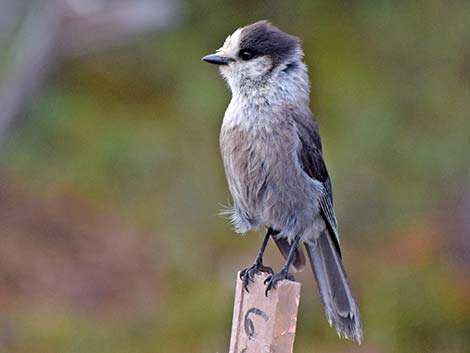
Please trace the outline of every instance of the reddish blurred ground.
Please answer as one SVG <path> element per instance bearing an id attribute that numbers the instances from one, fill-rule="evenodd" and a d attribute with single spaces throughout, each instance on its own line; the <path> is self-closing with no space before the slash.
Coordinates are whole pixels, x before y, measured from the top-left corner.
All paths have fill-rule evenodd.
<path id="1" fill-rule="evenodd" d="M 45 199 L 21 190 L 14 190 L 5 181 L 0 187 L 0 235 L 2 239 L 0 250 L 0 311 L 55 308 L 53 310 L 70 309 L 96 316 L 106 316 L 112 312 L 136 314 L 156 305 L 159 288 L 159 276 L 155 253 L 155 241 L 125 226 L 113 217 L 91 208 L 72 195 L 64 195 L 60 198 L 52 199 Z"/>

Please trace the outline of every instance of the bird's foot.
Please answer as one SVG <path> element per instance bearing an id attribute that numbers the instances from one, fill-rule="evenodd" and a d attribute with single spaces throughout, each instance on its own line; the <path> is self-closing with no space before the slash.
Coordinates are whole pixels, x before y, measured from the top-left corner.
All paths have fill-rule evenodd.
<path id="1" fill-rule="evenodd" d="M 257 261 L 251 266 L 246 268 L 240 272 L 240 278 L 243 282 L 243 286 L 246 291 L 249 292 L 248 287 L 248 286 L 250 282 L 254 282 L 254 276 L 258 273 L 263 272 L 271 274 L 273 274 L 273 271 L 271 267 L 266 266 L 265 267 L 261 261 Z"/>
<path id="2" fill-rule="evenodd" d="M 280 281 L 284 280 L 295 281 L 295 280 L 294 276 L 290 273 L 289 274 L 288 269 L 282 269 L 280 272 L 272 274 L 273 275 L 268 276 L 264 282 L 266 285 L 265 295 L 268 296 L 268 292 L 272 289 L 276 289 L 277 283 Z"/>

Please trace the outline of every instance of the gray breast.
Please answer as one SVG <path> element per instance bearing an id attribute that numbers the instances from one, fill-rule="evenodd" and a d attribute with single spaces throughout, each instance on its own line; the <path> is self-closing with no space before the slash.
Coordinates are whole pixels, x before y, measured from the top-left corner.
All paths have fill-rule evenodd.
<path id="1" fill-rule="evenodd" d="M 277 115 L 272 109 L 269 117 L 263 114 L 249 117 L 236 117 L 237 112 L 243 112 L 244 109 L 232 109 L 229 105 L 223 124 L 220 137 L 220 145 L 228 184 L 233 200 L 233 208 L 231 212 L 231 219 L 236 231 L 242 233 L 255 229 L 261 226 L 270 227 L 281 230 L 284 235 L 290 238 L 300 232 L 305 233 L 307 228 L 311 227 L 313 220 L 318 212 L 318 204 L 317 199 L 320 186 L 310 179 L 302 169 L 297 155 L 300 143 L 294 120 L 289 118 L 285 113 Z"/>

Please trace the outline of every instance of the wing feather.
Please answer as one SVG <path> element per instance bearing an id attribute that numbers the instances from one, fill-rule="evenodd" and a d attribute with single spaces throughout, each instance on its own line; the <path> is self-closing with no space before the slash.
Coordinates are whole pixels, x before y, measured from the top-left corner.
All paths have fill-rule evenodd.
<path id="1" fill-rule="evenodd" d="M 319 202 L 321 213 L 327 225 L 330 234 L 334 235 L 333 240 L 338 253 L 341 255 L 337 222 L 333 207 L 332 186 L 322 154 L 322 148 L 321 141 L 317 125 L 311 114 L 296 114 L 297 118 L 296 120 L 298 133 L 301 143 L 301 147 L 299 151 L 299 156 L 301 164 L 305 172 L 312 178 L 322 183 L 323 187 L 323 192 L 320 196 Z"/>

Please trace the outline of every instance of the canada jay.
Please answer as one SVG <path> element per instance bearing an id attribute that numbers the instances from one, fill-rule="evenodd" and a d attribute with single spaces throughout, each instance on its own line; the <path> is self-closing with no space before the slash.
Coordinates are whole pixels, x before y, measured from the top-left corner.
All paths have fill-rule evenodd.
<path id="1" fill-rule="evenodd" d="M 352 294 L 342 262 L 336 220 L 333 208 L 332 187 L 323 158 L 320 137 L 317 125 L 309 108 L 310 85 L 299 39 L 280 30 L 266 21 L 261 21 L 236 30 L 215 53 L 204 57 L 204 61 L 219 65 L 221 74 L 227 82 L 232 92 L 232 98 L 225 113 L 220 134 L 220 145 L 227 181 L 233 200 L 229 213 L 236 232 L 243 233 L 265 227 L 267 232 L 254 264 L 240 273 L 246 289 L 257 272 L 268 272 L 266 295 L 282 279 L 294 280 L 289 271 L 290 264 L 298 271 L 305 266 L 305 258 L 300 243 L 304 244 L 318 285 L 326 317 L 339 335 L 360 343 L 362 339 L 362 326 L 358 309 Z M 262 257 L 269 238 L 274 240 L 286 261 L 280 272 L 274 274 L 271 268 L 263 265 Z"/>

